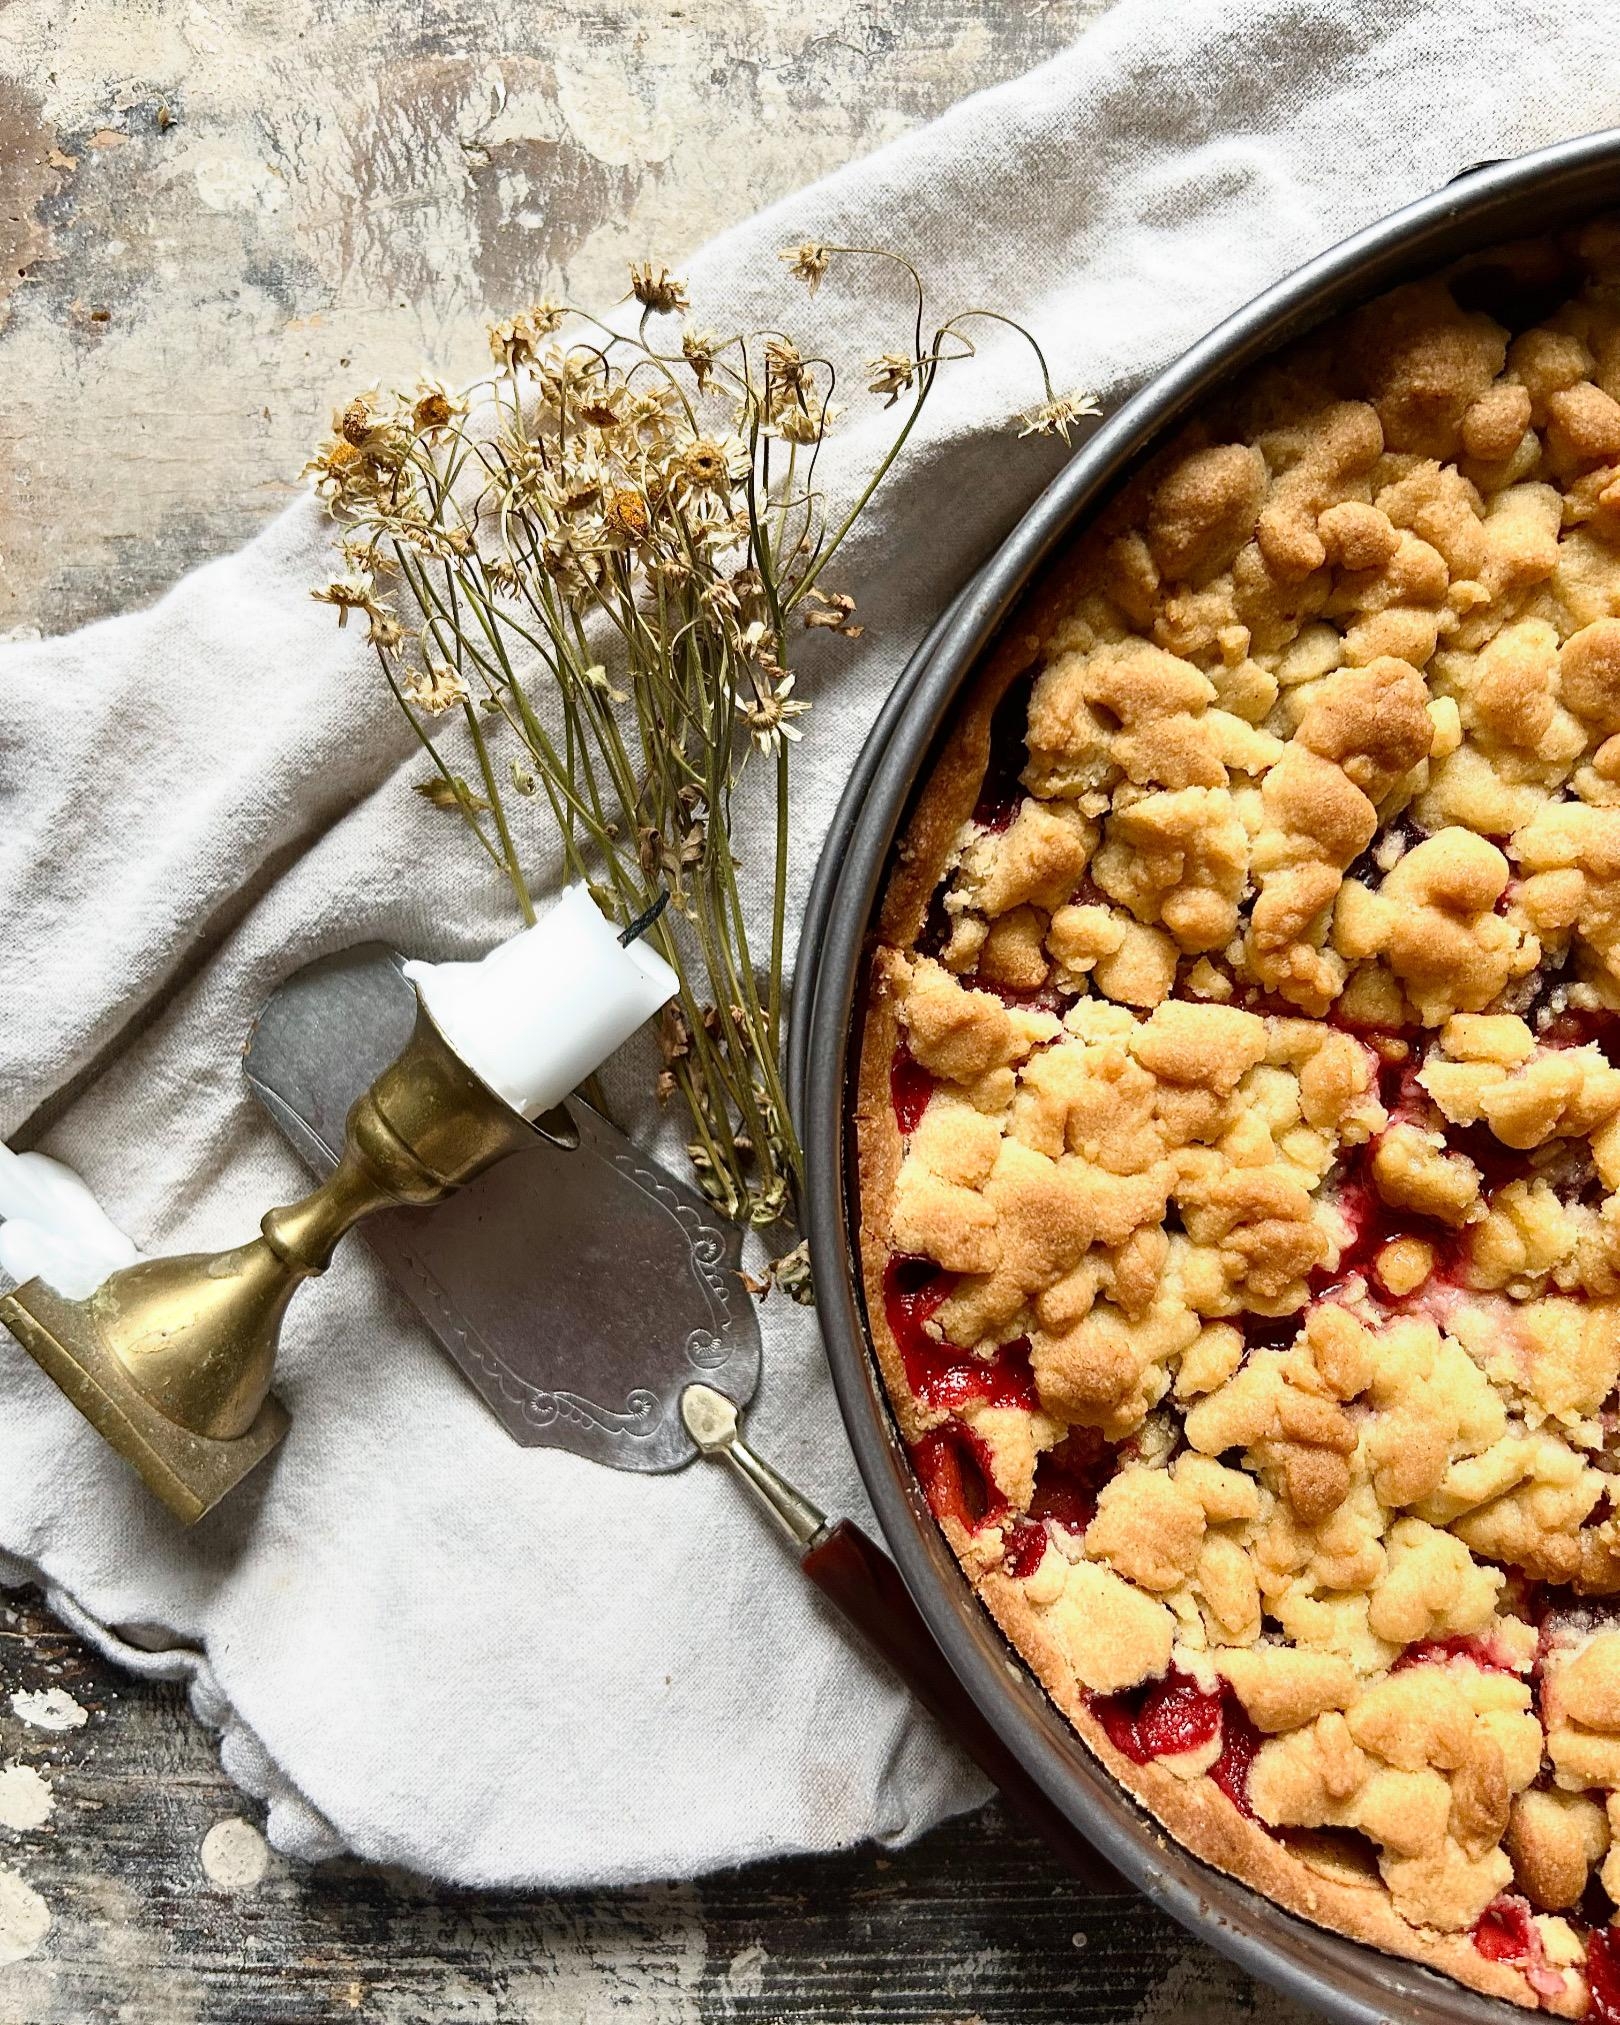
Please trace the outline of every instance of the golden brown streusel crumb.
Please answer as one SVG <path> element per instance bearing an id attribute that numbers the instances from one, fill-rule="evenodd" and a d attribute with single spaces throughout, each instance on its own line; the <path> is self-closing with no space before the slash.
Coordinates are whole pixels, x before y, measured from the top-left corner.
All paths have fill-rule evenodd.
<path id="1" fill-rule="evenodd" d="M 999 1619 L 1094 1749 L 1195 1849 L 1309 1914 L 1517 2000 L 1580 2016 L 1593 1906 L 1620 1899 L 1620 1542 L 1620 867 L 1620 223 L 1501 253 L 1529 287 L 1574 274 L 1561 307 L 1509 331 L 1480 289 L 1436 278 L 1397 290 L 1253 375 L 1128 487 L 1040 594 L 1018 798 L 1008 821 L 977 821 L 978 782 L 942 769 L 925 805 L 942 836 L 929 931 L 893 938 L 863 1075 L 863 1218 L 873 1329 L 907 1437 L 946 1443 L 952 1469 L 924 1473 L 947 1533 Z M 917 1309 L 886 1305 L 895 1256 L 934 1277 Z M 1147 1716 L 1191 1697 L 1203 1713 L 1174 1749 Z M 894 1063 L 927 1101 L 901 1118 L 888 1101 Z M 1481 1920 L 1503 1922 L 1521 1953 L 1483 1951 Z"/>

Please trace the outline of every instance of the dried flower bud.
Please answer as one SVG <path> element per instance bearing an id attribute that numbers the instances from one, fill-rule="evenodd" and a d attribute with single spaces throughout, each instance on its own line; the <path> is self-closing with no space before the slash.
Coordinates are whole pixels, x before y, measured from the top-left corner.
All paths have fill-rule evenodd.
<path id="1" fill-rule="evenodd" d="M 808 1241 L 803 1240 L 771 1264 L 768 1275 L 777 1287 L 799 1305 L 814 1306 L 815 1297 Z"/>
<path id="2" fill-rule="evenodd" d="M 908 354 L 887 352 L 870 361 L 870 369 L 873 374 L 868 391 L 887 395 L 886 407 L 895 405 L 901 393 L 909 390 L 915 382 L 918 362 Z"/>
<path id="3" fill-rule="evenodd" d="M 738 715 L 761 751 L 768 754 L 776 750 L 783 741 L 798 742 L 803 735 L 791 720 L 807 712 L 810 706 L 805 702 L 791 698 L 795 677 L 791 671 L 782 676 L 772 689 L 763 689 L 738 703 Z"/>
<path id="4" fill-rule="evenodd" d="M 447 427 L 468 408 L 465 398 L 456 394 L 442 381 L 424 376 L 418 382 L 411 409 L 412 425 L 418 434 L 432 435 Z"/>
<path id="5" fill-rule="evenodd" d="M 426 660 L 406 676 L 402 685 L 406 698 L 427 715 L 439 716 L 467 701 L 469 696 L 467 685 L 458 672 L 445 663 Z"/>
<path id="6" fill-rule="evenodd" d="M 796 346 L 787 338 L 771 337 L 766 341 L 765 354 L 767 382 L 775 399 L 784 390 L 796 394 L 806 386 L 808 377 L 806 365 Z"/>
<path id="7" fill-rule="evenodd" d="M 691 1053 L 691 1033 L 683 1012 L 677 1003 L 671 1002 L 662 1011 L 656 1029 L 657 1039 L 664 1062 L 670 1067 Z"/>
<path id="8" fill-rule="evenodd" d="M 405 630 L 395 614 L 385 607 L 373 606 L 369 610 L 368 642 L 382 652 L 391 652 L 397 649 L 405 638 Z"/>
<path id="9" fill-rule="evenodd" d="M 802 613 L 804 626 L 809 629 L 826 629 L 847 638 L 860 638 L 865 628 L 853 622 L 856 601 L 848 593 L 826 593 L 813 587 L 805 596 L 806 609 Z"/>
<path id="10" fill-rule="evenodd" d="M 777 257 L 787 265 L 790 274 L 806 283 L 810 293 L 814 295 L 830 264 L 832 250 L 822 243 L 807 241 L 795 247 L 782 250 Z"/>
<path id="11" fill-rule="evenodd" d="M 413 784 L 413 792 L 436 808 L 447 810 L 461 809 L 476 813 L 486 811 L 489 805 L 486 800 L 472 792 L 464 779 L 435 774 L 430 779 Z"/>
<path id="12" fill-rule="evenodd" d="M 316 491 L 334 512 L 341 510 L 359 493 L 369 490 L 369 465 L 365 453 L 336 435 L 320 445 L 316 452 L 303 468 L 301 475 L 312 479 Z"/>
<path id="13" fill-rule="evenodd" d="M 692 442 L 681 456 L 679 468 L 681 475 L 693 489 L 718 493 L 729 490 L 731 479 L 731 455 L 726 444 L 713 438 L 699 437 Z"/>
<path id="14" fill-rule="evenodd" d="M 810 445 L 818 443 L 842 410 L 834 405 L 811 397 L 796 403 L 784 403 L 771 419 L 774 432 L 786 442 L 801 445 Z"/>
<path id="15" fill-rule="evenodd" d="M 666 266 L 655 267 L 651 262 L 630 264 L 631 294 L 650 311 L 660 314 L 683 312 L 689 309 L 684 282 L 671 276 Z"/>
<path id="16" fill-rule="evenodd" d="M 615 491 L 609 496 L 604 511 L 604 521 L 610 532 L 634 542 L 645 540 L 650 528 L 650 514 L 646 498 L 634 489 L 624 488 Z"/>
<path id="17" fill-rule="evenodd" d="M 358 573 L 343 577 L 334 578 L 325 585 L 310 592 L 313 600 L 330 604 L 337 609 L 339 628 L 345 628 L 351 610 L 360 610 L 369 614 L 375 609 L 374 586 L 370 574 Z"/>
<path id="18" fill-rule="evenodd" d="M 786 1182 L 778 1178 L 758 1190 L 754 1195 L 748 1208 L 747 1219 L 754 1227 L 764 1228 L 778 1222 L 786 1211 L 788 1199 Z"/>
<path id="19" fill-rule="evenodd" d="M 687 326 L 682 335 L 682 354 L 693 373 L 699 390 L 704 391 L 715 368 L 717 350 L 721 340 L 713 332 L 699 332 Z"/>
<path id="20" fill-rule="evenodd" d="M 1068 444 L 1072 426 L 1079 419 L 1096 415 L 1102 412 L 1094 396 L 1084 392 L 1077 392 L 1070 395 L 1050 398 L 1020 418 L 1019 435 L 1024 437 L 1034 434 L 1056 435 Z"/>
<path id="21" fill-rule="evenodd" d="M 560 328 L 568 314 L 567 306 L 547 297 L 531 305 L 527 315 L 529 324 L 537 339 L 543 339 L 552 335 Z"/>
<path id="22" fill-rule="evenodd" d="M 373 388 L 354 396 L 338 413 L 336 420 L 337 431 L 348 444 L 356 448 L 364 448 L 376 427 L 377 392 Z"/>

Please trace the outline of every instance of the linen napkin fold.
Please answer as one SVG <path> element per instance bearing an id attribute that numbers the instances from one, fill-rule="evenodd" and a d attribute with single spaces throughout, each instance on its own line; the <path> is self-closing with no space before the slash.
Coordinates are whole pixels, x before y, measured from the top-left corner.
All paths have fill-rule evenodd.
<path id="1" fill-rule="evenodd" d="M 173 1523 L 8 1338 L 0 1336 L 0 1580 L 38 1577 L 73 1624 L 141 1670 L 188 1678 L 234 1778 L 269 1800 L 271 1839 L 307 1857 L 347 1848 L 473 1884 L 584 1884 L 686 1874 L 766 1853 L 910 1836 L 984 1790 L 884 1673 L 847 1639 L 723 1475 L 629 1476 L 512 1445 L 360 1248 L 293 1306 L 277 1383 L 295 1418 L 282 1452 L 194 1532 Z M 473 848 L 406 789 L 422 768 L 362 645 L 308 595 L 331 571 L 331 525 L 306 503 L 142 613 L 0 653 L 0 1127 L 73 1163 L 147 1251 L 235 1243 L 303 1177 L 245 1092 L 238 1055 L 249 1020 L 279 979 L 314 956 L 375 937 L 422 956 L 473 955 L 515 926 Z M 887 348 L 904 306 L 882 273 L 839 264 L 812 302 L 785 306 L 778 248 L 805 239 L 896 246 L 918 261 L 939 304 L 1007 308 L 1040 334 L 1061 390 L 1084 385 L 1110 403 L 1262 286 L 1334 239 L 1479 161 L 1599 127 L 1612 117 L 1620 71 L 1609 0 L 1123 0 L 1069 53 L 724 235 L 689 266 L 696 318 L 718 328 L 784 323 L 842 357 Z M 1051 447 L 1014 441 L 1008 420 L 1038 393 L 1019 345 L 997 338 L 939 383 L 923 429 L 835 573 L 861 600 L 862 642 L 821 642 L 802 686 L 815 705 L 797 761 L 793 902 L 801 905 L 820 836 L 864 731 L 916 637 L 1056 468 Z M 809 1314 L 774 1298 L 765 1308 L 766 1374 L 752 1419 L 758 1443 L 833 1512 L 864 1510 Z M 825 471 L 836 497 L 883 437 L 878 401 L 856 397 L 827 444 Z M 633 1050 L 610 1083 L 635 1131 L 659 1133 Z"/>

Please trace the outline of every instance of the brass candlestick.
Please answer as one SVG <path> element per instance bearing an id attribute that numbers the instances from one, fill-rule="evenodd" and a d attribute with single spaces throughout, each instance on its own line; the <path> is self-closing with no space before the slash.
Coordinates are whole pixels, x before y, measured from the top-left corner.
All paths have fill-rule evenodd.
<path id="1" fill-rule="evenodd" d="M 264 1216 L 259 1237 L 231 1251 L 141 1261 L 112 1275 L 84 1300 L 67 1299 L 36 1278 L 0 1298 L 0 1321 L 181 1521 L 195 1522 L 244 1477 L 280 1440 L 290 1422 L 270 1390 L 282 1318 L 296 1286 L 327 1268 L 339 1239 L 360 1219 L 384 1207 L 433 1205 L 539 1136 L 573 1146 L 578 1136 L 563 1108 L 533 1124 L 485 1085 L 454 1053 L 419 1000 L 412 1040 L 349 1110 L 342 1161 L 325 1183 L 303 1199 Z"/>

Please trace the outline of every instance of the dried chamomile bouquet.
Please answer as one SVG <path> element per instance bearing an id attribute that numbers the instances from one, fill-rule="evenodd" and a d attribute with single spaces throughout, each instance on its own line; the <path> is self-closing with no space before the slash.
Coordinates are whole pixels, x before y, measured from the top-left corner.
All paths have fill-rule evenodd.
<path id="1" fill-rule="evenodd" d="M 545 797 L 570 876 L 588 881 L 601 906 L 628 923 L 662 890 L 671 902 L 648 934 L 680 977 L 680 997 L 662 1015 L 660 1096 L 684 1104 L 698 1183 L 723 1214 L 766 1229 L 793 1223 L 802 1163 L 780 1070 L 791 751 L 809 704 L 795 688 L 794 641 L 805 628 L 858 637 L 853 598 L 825 581 L 841 545 L 915 429 L 942 366 L 972 356 L 971 325 L 998 312 L 963 310 L 927 335 L 923 284 L 909 261 L 872 249 L 805 244 L 782 256 L 813 291 L 833 264 L 862 258 L 896 262 L 915 303 L 905 346 L 871 361 L 868 389 L 898 411 L 892 440 L 846 501 L 829 499 L 817 479 L 822 446 L 835 420 L 833 362 L 806 355 L 780 330 L 717 335 L 684 323 L 667 343 L 659 335 L 689 311 L 684 285 L 660 267 L 631 268 L 639 319 L 627 334 L 567 306 L 544 301 L 490 329 L 493 372 L 460 394 L 439 382 L 351 399 L 309 467 L 319 491 L 344 523 L 347 572 L 313 595 L 367 621 L 382 672 L 435 769 L 417 791 L 459 818 L 508 882 L 525 921 L 534 913 L 510 818 L 517 798 Z M 741 862 L 733 845 L 731 808 L 746 767 L 774 770 L 774 839 L 768 864 Z M 1064 436 L 1093 403 L 1054 395 L 1043 355 L 1029 338 L 1046 394 L 1023 428 Z M 749 935 L 746 896 L 768 883 L 768 947 Z M 808 1291 L 801 1249 L 776 1264 L 782 1285 Z M 463 760 L 435 733 L 450 712 L 464 723 Z"/>

